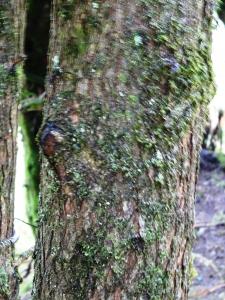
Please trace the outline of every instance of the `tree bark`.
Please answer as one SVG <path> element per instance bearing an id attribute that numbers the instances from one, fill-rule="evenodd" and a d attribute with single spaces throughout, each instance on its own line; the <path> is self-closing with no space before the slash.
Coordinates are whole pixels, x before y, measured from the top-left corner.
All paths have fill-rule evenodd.
<path id="1" fill-rule="evenodd" d="M 18 278 L 17 273 L 13 266 L 13 244 L 17 239 L 13 229 L 14 211 L 14 184 L 15 170 L 16 148 L 17 116 L 17 95 L 19 86 L 17 78 L 21 72 L 21 64 L 23 60 L 21 56 L 22 52 L 22 36 L 24 20 L 24 5 L 22 0 L 12 1 L 7 1 L 1 0 L 0 3 L 0 299 L 16 299 L 18 284 Z"/>
<path id="2" fill-rule="evenodd" d="M 212 98 L 213 90 L 210 57 L 212 2 L 207 0 L 167 1 L 152 0 L 82 1 L 70 1 L 54 0 L 52 20 L 47 89 L 47 99 L 44 109 L 44 121 L 40 136 L 42 151 L 40 226 L 36 248 L 34 299 L 187 299 L 189 279 L 190 257 L 193 235 L 194 200 L 199 154 L 208 101 Z"/>

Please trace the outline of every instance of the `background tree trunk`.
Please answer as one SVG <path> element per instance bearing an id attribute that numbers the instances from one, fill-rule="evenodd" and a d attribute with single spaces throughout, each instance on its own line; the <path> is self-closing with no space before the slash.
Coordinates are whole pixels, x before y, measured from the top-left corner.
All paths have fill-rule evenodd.
<path id="1" fill-rule="evenodd" d="M 17 79 L 21 71 L 21 64 L 23 60 L 21 56 L 22 52 L 22 36 L 24 20 L 24 5 L 22 0 L 12 1 L 7 1 L 1 0 L 0 3 L 0 299 L 16 299 L 18 284 L 18 277 L 16 271 L 13 266 L 13 250 L 12 243 L 16 240 L 16 236 L 13 230 L 13 224 L 14 218 L 13 216 L 14 206 L 13 202 L 14 198 L 14 180 L 15 174 L 16 144 L 17 120 L 17 102 L 18 83 Z"/>
<path id="2" fill-rule="evenodd" d="M 44 109 L 44 121 L 39 140 L 43 149 L 41 181 L 40 225 L 36 250 L 34 299 L 187 299 L 189 278 L 189 267 L 193 233 L 194 198 L 200 145 L 207 104 L 213 93 L 210 58 L 212 3 L 206 0 L 170 1 L 123 1 L 70 1 L 54 0 L 53 7 L 48 78 L 47 87 L 47 99 Z"/>

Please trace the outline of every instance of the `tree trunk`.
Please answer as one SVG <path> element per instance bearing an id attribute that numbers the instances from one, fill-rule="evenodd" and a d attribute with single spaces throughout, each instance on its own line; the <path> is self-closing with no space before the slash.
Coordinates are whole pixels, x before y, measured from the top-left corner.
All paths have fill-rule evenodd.
<path id="1" fill-rule="evenodd" d="M 190 257 L 193 235 L 194 196 L 198 166 L 198 156 L 208 100 L 212 98 L 213 88 L 210 61 L 211 26 L 212 8 L 211 1 L 150 0 L 84 1 L 70 1 L 54 0 L 53 9 L 49 60 L 50 64 L 47 86 L 47 99 L 44 109 L 44 121 L 40 136 L 40 142 L 43 152 L 42 157 L 40 223 L 36 252 L 34 299 L 187 299 L 189 279 Z"/>
<path id="2" fill-rule="evenodd" d="M 0 299 L 16 299 L 18 284 L 18 277 L 16 271 L 13 266 L 13 244 L 17 239 L 16 235 L 13 229 L 14 197 L 14 184 L 16 149 L 17 115 L 17 102 L 18 83 L 17 79 L 21 71 L 21 64 L 24 59 L 20 56 L 22 53 L 22 36 L 24 20 L 24 6 L 22 0 L 12 1 L 7 1 L 1 0 L 0 3 L 0 88 L 0 198 L 0 286 Z"/>

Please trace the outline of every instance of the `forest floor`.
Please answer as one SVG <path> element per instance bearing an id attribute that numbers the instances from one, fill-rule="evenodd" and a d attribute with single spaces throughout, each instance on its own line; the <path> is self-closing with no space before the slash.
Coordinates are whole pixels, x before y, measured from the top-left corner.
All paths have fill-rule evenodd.
<path id="1" fill-rule="evenodd" d="M 194 271 L 195 275 L 193 281 L 189 296 L 189 300 L 196 300 L 200 299 L 209 300 L 213 300 L 218 299 L 225 300 L 225 172 L 220 168 L 212 171 L 202 170 L 200 174 L 197 187 L 196 206 L 196 218 L 195 223 L 196 239 L 193 251 Z"/>

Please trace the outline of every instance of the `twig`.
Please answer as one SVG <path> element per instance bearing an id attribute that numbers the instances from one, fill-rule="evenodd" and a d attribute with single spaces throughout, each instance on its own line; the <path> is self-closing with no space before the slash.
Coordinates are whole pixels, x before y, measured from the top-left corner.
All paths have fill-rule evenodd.
<path id="1" fill-rule="evenodd" d="M 19 109 L 23 112 L 35 111 L 39 111 L 42 110 L 43 105 L 44 101 L 44 99 L 46 96 L 46 92 L 44 92 L 40 95 L 35 97 L 30 97 L 26 99 L 24 99 L 20 102 Z"/>
<path id="2" fill-rule="evenodd" d="M 225 288 L 225 282 L 223 282 L 211 288 L 198 291 L 190 296 L 193 298 L 196 297 L 204 297 L 220 289 Z"/>
<path id="3" fill-rule="evenodd" d="M 27 278 L 32 270 L 32 262 L 34 261 L 31 260 L 28 265 L 28 266 L 25 271 L 25 274 L 23 275 L 23 279 Z"/>
<path id="4" fill-rule="evenodd" d="M 222 222 L 218 223 L 198 223 L 194 225 L 194 228 L 209 227 L 224 226 L 225 224 L 225 222 Z"/>
<path id="5" fill-rule="evenodd" d="M 31 247 L 31 248 L 21 254 L 20 255 L 16 261 L 15 263 L 15 267 L 18 267 L 25 261 L 30 257 L 33 255 L 34 251 L 34 247 Z"/>
<path id="6" fill-rule="evenodd" d="M 14 218 L 14 219 L 24 223 L 25 224 L 35 228 L 37 228 L 37 226 L 33 224 L 26 222 L 18 218 Z"/>

